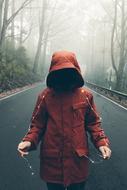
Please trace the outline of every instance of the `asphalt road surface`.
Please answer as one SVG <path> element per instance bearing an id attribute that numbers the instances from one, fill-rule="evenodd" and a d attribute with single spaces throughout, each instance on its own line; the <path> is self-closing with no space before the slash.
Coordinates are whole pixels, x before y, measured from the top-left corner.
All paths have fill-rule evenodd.
<path id="1" fill-rule="evenodd" d="M 20 157 L 17 151 L 17 146 L 20 141 L 27 131 L 30 120 L 31 115 L 35 104 L 38 93 L 44 88 L 43 84 L 35 86 L 36 87 L 23 92 L 4 100 L 0 100 L 0 190 L 47 190 L 45 182 L 40 179 L 39 174 L 39 147 L 37 151 L 32 151 L 27 157 L 35 173 L 33 176 L 28 164 L 27 161 Z M 102 125 L 105 131 L 111 142 L 112 156 L 111 160 L 101 162 L 100 164 L 90 164 L 90 172 L 89 177 L 87 181 L 86 190 L 127 190 L 127 131 L 127 111 L 114 104 L 108 100 L 97 94 L 93 93 L 98 110 L 102 119 Z M 97 153 L 93 145 L 90 143 L 91 154 L 91 158 L 98 159 Z"/>

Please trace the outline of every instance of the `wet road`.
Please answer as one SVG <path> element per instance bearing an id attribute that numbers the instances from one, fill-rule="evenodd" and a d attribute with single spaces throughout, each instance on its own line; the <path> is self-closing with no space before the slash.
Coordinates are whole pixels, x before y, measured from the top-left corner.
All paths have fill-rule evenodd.
<path id="1" fill-rule="evenodd" d="M 44 87 L 42 84 L 28 90 L 4 100 L 0 101 L 0 160 L 0 190 L 47 190 L 45 182 L 42 181 L 39 176 L 39 146 L 37 151 L 31 152 L 27 157 L 29 161 L 33 168 L 35 175 L 31 175 L 31 171 L 25 159 L 20 158 L 17 152 L 17 146 L 20 141 L 27 131 L 31 115 L 36 101 L 37 95 Z M 127 190 L 127 141 L 126 143 L 127 135 L 127 111 L 114 104 L 95 93 L 93 93 L 98 110 L 102 118 L 102 123 L 103 127 L 111 142 L 112 154 L 112 158 L 99 164 L 90 164 L 90 174 L 87 182 L 86 189 L 87 190 Z M 91 157 L 94 157 L 97 153 L 92 144 L 90 142 Z M 97 157 L 95 156 L 95 160 Z"/>

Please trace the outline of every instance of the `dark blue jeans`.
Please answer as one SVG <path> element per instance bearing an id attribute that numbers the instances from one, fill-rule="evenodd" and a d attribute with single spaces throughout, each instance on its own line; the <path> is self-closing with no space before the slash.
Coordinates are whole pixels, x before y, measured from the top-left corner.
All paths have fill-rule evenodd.
<path id="1" fill-rule="evenodd" d="M 84 181 L 85 182 L 77 183 L 72 184 L 65 188 L 62 184 L 50 183 L 47 182 L 47 184 L 48 190 L 66 190 L 64 189 L 71 190 L 85 190 L 85 186 L 86 182 Z"/>

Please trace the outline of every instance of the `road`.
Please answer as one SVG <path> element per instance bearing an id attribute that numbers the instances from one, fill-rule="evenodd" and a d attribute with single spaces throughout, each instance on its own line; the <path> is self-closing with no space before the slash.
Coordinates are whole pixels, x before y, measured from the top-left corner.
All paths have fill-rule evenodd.
<path id="1" fill-rule="evenodd" d="M 23 92 L 4 100 L 0 101 L 0 160 L 0 190 L 47 190 L 45 182 L 42 181 L 39 176 L 39 147 L 37 151 L 32 151 L 27 157 L 34 170 L 35 174 L 31 176 L 31 171 L 26 160 L 22 159 L 18 154 L 17 150 L 17 146 L 20 141 L 27 131 L 30 120 L 31 115 L 36 101 L 37 95 L 44 87 L 43 84 L 35 86 L 36 87 Z M 112 158 L 99 164 L 90 164 L 90 172 L 89 177 L 87 181 L 86 190 L 127 190 L 127 147 L 127 141 L 126 143 L 127 135 L 127 111 L 114 104 L 108 100 L 97 94 L 93 92 L 97 108 L 102 118 L 102 125 L 106 133 L 110 140 L 111 144 L 112 154 Z M 91 156 L 98 155 L 93 145 L 90 142 Z"/>

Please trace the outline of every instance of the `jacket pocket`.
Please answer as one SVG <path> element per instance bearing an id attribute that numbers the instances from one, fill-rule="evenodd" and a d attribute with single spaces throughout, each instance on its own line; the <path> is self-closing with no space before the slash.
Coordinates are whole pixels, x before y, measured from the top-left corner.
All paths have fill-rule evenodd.
<path id="1" fill-rule="evenodd" d="M 80 157 L 84 157 L 88 155 L 88 153 L 89 153 L 87 149 L 83 148 L 79 148 L 75 149 L 76 154 Z"/>

